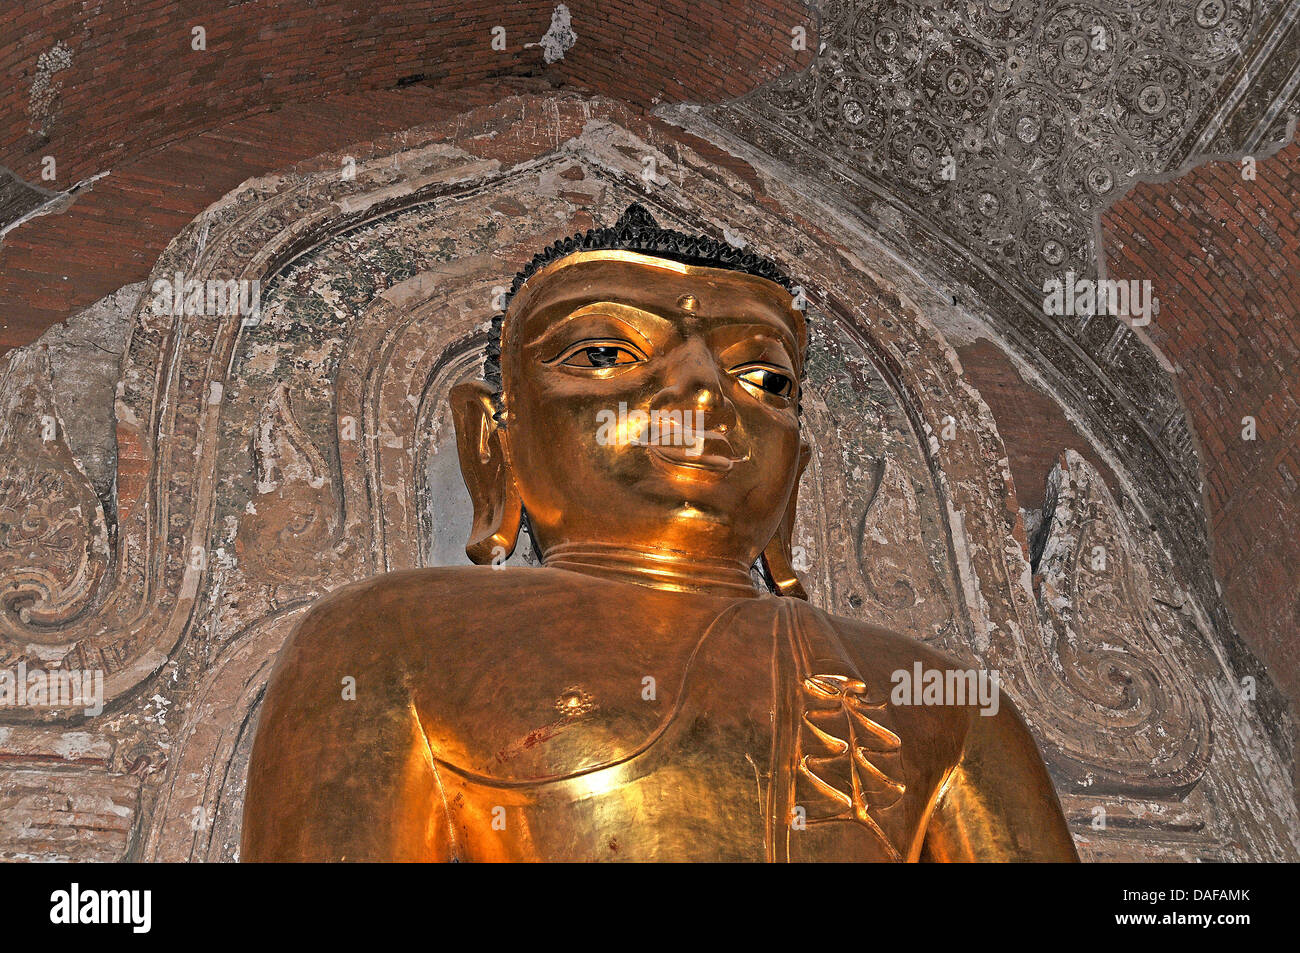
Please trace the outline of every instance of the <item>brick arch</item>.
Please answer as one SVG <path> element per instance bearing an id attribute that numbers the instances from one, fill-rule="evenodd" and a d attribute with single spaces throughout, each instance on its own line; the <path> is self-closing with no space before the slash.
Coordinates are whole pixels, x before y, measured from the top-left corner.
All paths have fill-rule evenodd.
<path id="1" fill-rule="evenodd" d="M 736 96 L 810 59 L 816 43 L 809 11 L 797 0 L 666 0 L 651 7 L 636 0 L 567 0 L 578 43 L 559 61 L 547 65 L 538 41 L 551 25 L 554 0 L 409 0 L 378 5 L 345 0 L 253 0 L 198 3 L 181 0 L 110 0 L 97 6 L 70 0 L 25 5 L 0 21 L 0 72 L 4 77 L 0 108 L 0 163 L 30 181 L 39 177 L 41 156 L 56 156 L 60 189 L 125 159 L 245 116 L 319 98 L 418 83 L 454 86 L 505 77 L 542 76 L 553 83 L 582 86 L 642 106 L 678 101 L 708 102 Z M 791 49 L 791 30 L 803 25 L 809 34 L 805 53 Z M 193 27 L 204 27 L 207 49 L 198 53 L 190 47 Z M 505 51 L 493 51 L 491 30 L 505 28 Z"/>
<path id="2" fill-rule="evenodd" d="M 1151 279 L 1161 308 L 1146 332 L 1176 370 L 1172 375 L 1195 430 L 1214 569 L 1235 627 L 1290 699 L 1300 698 L 1300 653 L 1294 640 L 1300 625 L 1300 539 L 1295 530 L 1300 517 L 1300 261 L 1300 142 L 1294 141 L 1270 158 L 1256 158 L 1254 179 L 1243 174 L 1242 160 L 1211 161 L 1171 181 L 1139 184 L 1106 212 L 1101 221 L 1105 260 L 1112 279 Z M 1242 439 L 1244 417 L 1255 418 L 1255 440 Z"/>

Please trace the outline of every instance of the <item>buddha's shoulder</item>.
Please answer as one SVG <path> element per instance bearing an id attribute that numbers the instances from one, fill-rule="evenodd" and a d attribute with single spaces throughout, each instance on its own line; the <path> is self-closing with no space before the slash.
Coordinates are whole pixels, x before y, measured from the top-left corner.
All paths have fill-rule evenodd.
<path id="1" fill-rule="evenodd" d="M 594 584 L 578 575 L 541 567 L 497 568 L 486 566 L 420 568 L 390 572 L 343 585 L 320 598 L 310 606 L 295 628 L 291 643 L 300 648 L 310 645 L 321 651 L 335 651 L 354 657 L 359 651 L 382 647 L 390 651 L 415 651 L 436 657 L 441 651 L 463 651 L 466 637 L 477 642 L 490 637 L 518 641 L 522 631 L 532 631 L 529 624 L 565 612 L 594 594 L 584 591 Z"/>
<path id="2" fill-rule="evenodd" d="M 452 567 L 430 567 L 389 572 L 344 585 L 319 598 L 309 609 L 303 624 L 318 627 L 345 626 L 361 616 L 417 613 L 423 620 L 440 614 L 462 615 L 467 611 L 487 611 L 504 601 L 539 596 L 560 590 L 569 581 L 552 570 L 541 568 L 496 568 L 488 566 L 456 566 Z M 489 602 L 474 601 L 491 597 Z"/>
<path id="3" fill-rule="evenodd" d="M 859 665 L 865 663 L 872 669 L 895 669 L 901 666 L 911 667 L 918 662 L 928 668 L 948 668 L 965 665 L 954 656 L 922 641 L 913 635 L 898 632 L 878 625 L 834 615 L 818 609 L 811 609 L 823 623 L 834 631 L 845 648 Z"/>
<path id="4" fill-rule="evenodd" d="M 875 697 L 889 697 L 896 711 L 904 711 L 925 724 L 945 723 L 963 731 L 977 713 L 1004 710 L 1010 714 L 1014 707 L 1003 691 L 996 673 L 980 669 L 913 636 L 868 623 L 844 618 L 813 610 L 836 634 L 847 655 L 852 659 Z"/>

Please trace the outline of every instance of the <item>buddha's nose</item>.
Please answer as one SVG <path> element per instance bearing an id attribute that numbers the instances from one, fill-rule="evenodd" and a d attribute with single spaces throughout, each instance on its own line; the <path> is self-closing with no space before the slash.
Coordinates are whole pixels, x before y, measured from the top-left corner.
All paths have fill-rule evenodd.
<path id="1" fill-rule="evenodd" d="M 729 433 L 735 426 L 735 410 L 725 391 L 726 371 L 722 368 L 705 342 L 697 337 L 691 337 L 669 354 L 662 388 L 652 401 L 652 410 L 692 410 L 703 418 L 700 426 L 719 435 Z"/>

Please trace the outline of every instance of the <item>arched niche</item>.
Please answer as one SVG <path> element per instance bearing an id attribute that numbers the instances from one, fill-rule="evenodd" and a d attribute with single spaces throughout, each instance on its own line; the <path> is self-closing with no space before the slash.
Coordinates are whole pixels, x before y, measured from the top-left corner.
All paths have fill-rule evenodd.
<path id="1" fill-rule="evenodd" d="M 115 562 L 60 636 L 72 645 L 111 645 L 121 663 L 102 731 L 138 716 L 133 698 L 166 691 L 185 702 L 167 724 L 165 768 L 150 776 L 132 857 L 165 860 L 236 858 L 246 765 L 260 699 L 276 655 L 297 617 L 321 594 L 351 580 L 454 556 L 466 510 L 457 501 L 445 393 L 475 373 L 497 289 L 544 244 L 615 218 L 634 199 L 667 225 L 746 241 L 801 278 L 815 335 L 805 412 L 814 458 L 802 485 L 796 544 L 813 601 L 834 612 L 891 626 L 1000 673 L 1043 748 L 1086 856 L 1213 856 L 1286 854 L 1284 813 L 1256 816 L 1240 806 L 1267 801 L 1270 765 L 1247 772 L 1258 727 L 1234 705 L 1206 630 L 1160 609 L 1161 563 L 1082 460 L 1063 462 L 1046 572 L 1036 586 L 1004 451 L 988 408 L 964 379 L 952 349 L 902 288 L 878 274 L 872 246 L 813 203 L 673 129 L 605 101 L 558 96 L 507 100 L 454 123 L 417 129 L 376 146 L 351 169 L 327 156 L 291 175 L 248 182 L 193 222 L 169 247 L 150 276 L 260 282 L 262 310 L 256 325 L 220 316 L 156 314 L 146 292 L 135 313 L 117 402 L 119 463 Z M 1083 523 L 1107 538 L 1113 569 L 1105 576 L 1080 570 Z M 1125 819 L 1101 835 L 1091 823 L 1098 805 Z M 1215 718 L 1235 730 L 1212 735 Z"/>

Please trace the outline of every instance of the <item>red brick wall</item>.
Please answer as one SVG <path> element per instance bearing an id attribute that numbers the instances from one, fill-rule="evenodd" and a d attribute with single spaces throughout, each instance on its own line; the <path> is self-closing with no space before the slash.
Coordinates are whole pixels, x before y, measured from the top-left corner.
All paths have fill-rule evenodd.
<path id="1" fill-rule="evenodd" d="M 806 9 L 796 0 L 567 0 L 578 42 L 560 63 L 546 67 L 536 42 L 549 28 L 554 0 L 266 0 L 186 2 L 171 0 L 43 0 L 35 2 L 12 1 L 0 13 L 0 163 L 34 182 L 43 155 L 55 155 L 60 175 L 52 187 L 64 188 L 121 160 L 197 132 L 283 104 L 396 85 L 416 75 L 443 85 L 469 84 L 500 76 L 539 74 L 642 104 L 676 100 L 711 101 L 740 94 L 785 69 L 808 62 L 816 43 L 812 35 L 803 54 L 790 49 L 791 27 L 810 24 Z M 39 56 L 61 41 L 71 53 L 71 65 L 50 77 L 59 86 L 47 138 L 31 130 L 30 99 Z M 198 24 L 206 29 L 207 52 L 191 50 L 191 29 Z M 505 26 L 507 50 L 491 50 L 491 28 Z"/>
<path id="2" fill-rule="evenodd" d="M 1300 193 L 1300 143 L 1294 143 L 1272 158 L 1258 161 L 1254 182 L 1243 178 L 1240 162 L 1205 164 L 1173 182 L 1140 185 L 1108 211 L 1102 221 L 1104 252 L 1111 278 L 1152 279 L 1161 310 L 1148 329 L 1154 342 L 1179 369 L 1175 378 L 1198 438 L 1202 463 L 1203 493 L 1210 525 L 1215 569 L 1237 629 L 1289 698 L 1300 698 L 1300 533 Z M 1242 440 L 1243 416 L 1257 419 L 1256 440 Z"/>
<path id="3" fill-rule="evenodd" d="M 1113 493 L 1120 493 L 1120 485 L 1111 468 L 1064 413 L 1057 400 L 1026 380 L 1013 362 L 1000 347 L 985 338 L 957 348 L 965 377 L 980 393 L 993 415 L 1005 447 L 1019 505 L 1026 509 L 1039 509 L 1043 505 L 1049 471 L 1056 466 L 1066 449 L 1074 449 L 1095 466 Z"/>
<path id="4" fill-rule="evenodd" d="M 78 194 L 67 211 L 35 217 L 9 233 L 0 244 L 0 352 L 32 342 L 49 328 L 124 285 L 146 278 L 169 241 L 201 211 L 247 179 L 285 169 L 323 153 L 333 152 L 501 99 L 513 91 L 543 92 L 547 85 L 539 80 L 497 80 L 448 92 L 418 85 L 396 90 L 377 90 L 289 105 L 193 135 L 137 157 L 125 157 L 115 164 L 111 174 Z"/>

